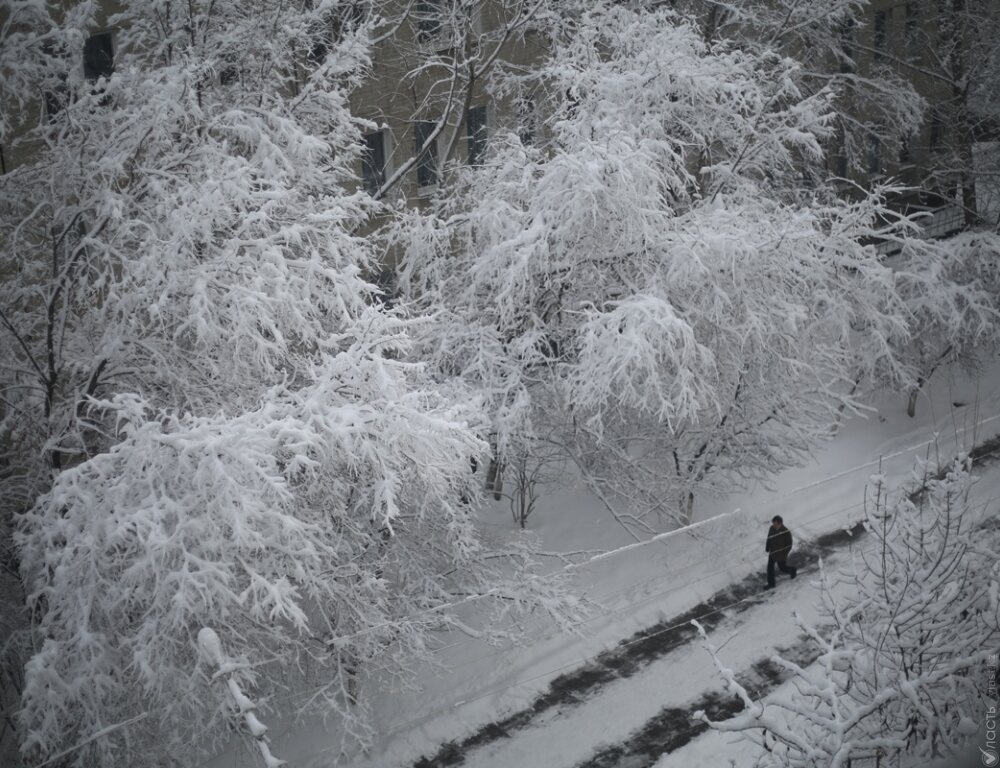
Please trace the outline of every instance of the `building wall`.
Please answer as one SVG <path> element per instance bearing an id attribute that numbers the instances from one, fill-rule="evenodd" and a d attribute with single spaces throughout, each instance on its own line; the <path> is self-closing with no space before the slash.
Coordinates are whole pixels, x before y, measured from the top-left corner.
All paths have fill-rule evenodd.
<path id="1" fill-rule="evenodd" d="M 470 140 L 467 119 L 470 108 L 485 108 L 485 132 L 488 137 L 502 130 L 517 130 L 523 106 L 510 102 L 492 103 L 484 88 L 483 77 L 471 77 L 467 64 L 471 56 L 492 50 L 504 28 L 503 13 L 515 5 L 505 0 L 482 0 L 467 16 L 449 18 L 445 12 L 436 27 L 432 17 L 436 8 L 451 8 L 451 0 L 416 2 L 392 0 L 385 10 L 386 18 L 402 18 L 407 7 L 411 14 L 374 47 L 372 72 L 365 86 L 350 97 L 356 115 L 371 121 L 369 143 L 382 143 L 382 158 L 358 169 L 359 180 L 381 194 L 402 195 L 416 205 L 435 189 L 433 184 L 418 184 L 420 176 L 426 182 L 431 158 L 408 169 L 395 185 L 382 184 L 416 155 L 418 122 L 445 122 L 435 143 L 438 175 L 450 162 L 466 162 L 479 144 Z M 859 183 L 892 175 L 909 184 L 940 188 L 948 175 L 941 172 L 943 154 L 953 143 L 954 124 L 950 112 L 956 98 L 952 87 L 939 76 L 941 51 L 949 33 L 941 24 L 954 0 L 873 0 L 861 25 L 849 31 L 852 56 L 858 75 L 873 74 L 884 68 L 909 80 L 930 106 L 925 119 L 900 150 L 872 141 L 865 169 L 851 172 L 840 162 L 836 145 L 830 148 L 829 171 L 846 173 Z M 545 41 L 530 33 L 522 38 L 516 35 L 501 45 L 499 60 L 529 69 L 545 53 Z M 30 157 L 34 148 L 29 144 L 8 141 L 3 148 L 3 170 L 8 172 Z M 113 48 L 116 44 L 115 31 L 107 26 L 109 16 L 121 6 L 107 1 L 99 5 L 91 35 L 110 34 Z M 701 6 L 701 0 L 690 0 L 691 6 L 700 7 L 707 35 L 714 34 L 720 22 L 710 6 Z M 40 94 L 29 104 L 27 124 L 46 119 L 46 103 Z M 973 5 L 979 1 L 988 14 L 991 4 L 982 0 L 967 0 Z M 483 109 L 472 114 L 482 119 Z M 1000 11 L 993 9 L 992 23 Z M 830 60 L 830 68 L 841 66 Z"/>
<path id="2" fill-rule="evenodd" d="M 499 45 L 499 61 L 528 68 L 544 54 L 544 44 L 536 34 L 500 43 L 504 25 L 494 4 L 486 0 L 464 18 L 450 19 L 444 14 L 439 30 L 423 19 L 411 16 L 400 25 L 396 34 L 374 46 L 372 75 L 364 87 L 351 96 L 352 110 L 359 116 L 374 123 L 369 132 L 382 131 L 387 161 L 384 176 L 387 180 L 417 153 L 418 124 L 444 122 L 431 151 L 436 152 L 438 177 L 445 173 L 448 164 L 469 162 L 471 154 L 499 130 L 516 129 L 518 109 L 510 100 L 495 102 L 484 88 L 488 70 L 476 76 L 470 73 L 469 60 L 486 58 Z M 427 181 L 428 152 L 424 154 L 424 172 L 413 166 L 390 192 L 417 203 L 433 192 L 437 185 L 417 183 L 421 179 Z M 480 128 L 472 139 L 468 120 L 470 109 Z M 401 13 L 407 4 L 401 1 L 396 8 Z"/>

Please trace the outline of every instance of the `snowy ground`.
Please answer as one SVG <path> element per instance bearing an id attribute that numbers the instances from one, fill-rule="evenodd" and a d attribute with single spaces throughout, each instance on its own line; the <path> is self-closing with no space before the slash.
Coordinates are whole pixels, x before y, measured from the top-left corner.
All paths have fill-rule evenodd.
<path id="1" fill-rule="evenodd" d="M 1000 433 L 1000 361 L 990 366 L 976 382 L 934 378 L 918 404 L 917 417 L 906 417 L 904 397 L 882 398 L 869 418 L 848 420 L 832 442 L 818 449 L 809 465 L 787 471 L 768 484 L 726 498 L 702 499 L 696 509 L 696 521 L 727 515 L 691 534 L 668 537 L 579 569 L 579 585 L 600 607 L 574 636 L 539 625 L 526 647 L 494 648 L 460 637 L 445 637 L 437 655 L 444 672 L 421 672 L 419 690 L 385 690 L 376 695 L 379 741 L 369 754 L 342 754 L 340 764 L 364 768 L 409 766 L 440 752 L 441 744 L 463 741 L 486 725 L 530 708 L 551 683 L 652 624 L 666 623 L 736 582 L 763 585 L 763 541 L 770 516 L 780 512 L 800 543 L 849 526 L 860 518 L 865 482 L 880 468 L 892 480 L 906 480 L 916 458 L 936 452 L 947 456 Z M 695 641 L 655 659 L 627 679 L 606 681 L 570 706 L 550 706 L 506 737 L 498 735 L 452 759 L 467 766 L 639 766 L 653 763 L 610 747 L 626 744 L 667 706 L 683 708 L 720 685 L 709 658 Z M 814 600 L 813 571 L 792 582 L 783 577 L 774 593 L 752 606 L 735 606 L 710 634 L 715 645 L 726 643 L 722 656 L 736 669 L 747 669 L 779 648 L 794 647 L 797 637 L 792 610 L 809 617 Z M 599 503 L 579 488 L 558 488 L 545 498 L 529 524 L 551 551 L 610 550 L 632 542 Z M 290 726 L 272 722 L 272 751 L 293 766 L 332 766 L 340 751 L 338 735 L 313 721 Z M 655 764 L 659 767 L 687 765 L 726 765 L 746 757 L 731 737 L 705 733 Z M 484 523 L 499 535 L 516 535 L 508 509 L 500 503 L 484 512 Z M 980 503 L 993 503 L 1000 491 L 1000 469 L 993 467 L 979 487 Z M 214 766 L 250 766 L 254 758 L 238 748 L 212 761 Z M 830 568 L 845 562 L 849 547 L 826 558 Z"/>
<path id="2" fill-rule="evenodd" d="M 747 750 L 747 744 L 737 736 L 708 730 L 701 733 L 681 748 L 666 755 L 655 763 L 655 768 L 687 768 L 691 766 L 726 766 L 730 768 L 752 768 L 754 753 Z M 727 647 L 720 654 L 724 663 L 736 669 L 742 669 L 744 654 L 759 640 L 758 650 L 766 645 L 770 626 L 784 626 L 788 617 L 780 615 L 769 615 L 764 611 L 754 611 L 738 629 Z M 995 514 L 1000 514 L 1000 464 L 994 459 L 983 470 L 972 494 L 970 506 L 990 510 Z M 807 584 L 798 583 L 782 585 L 788 596 L 784 613 L 793 608 L 805 616 L 812 610 L 817 591 L 816 583 Z M 945 761 L 940 768 L 966 768 L 973 765 L 980 765 L 978 752 L 971 749 L 972 762 L 962 759 L 957 763 Z M 828 565 L 831 570 L 842 567 L 844 558 L 831 558 Z M 771 695 L 786 695 L 791 685 L 784 685 L 773 691 Z M 709 636 L 710 641 L 717 645 L 718 641 Z M 863 547 L 869 539 L 858 543 Z M 769 625 L 768 621 L 776 621 L 776 625 Z"/>

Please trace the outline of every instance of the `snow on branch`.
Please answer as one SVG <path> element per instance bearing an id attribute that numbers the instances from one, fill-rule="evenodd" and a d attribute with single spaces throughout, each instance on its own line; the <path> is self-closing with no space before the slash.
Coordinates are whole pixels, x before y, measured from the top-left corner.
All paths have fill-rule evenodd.
<path id="1" fill-rule="evenodd" d="M 226 678 L 226 686 L 234 711 L 234 716 L 242 720 L 243 726 L 256 745 L 266 768 L 274 768 L 286 764 L 286 761 L 276 758 L 271 754 L 266 737 L 267 727 L 260 722 L 253 711 L 257 707 L 256 703 L 245 694 L 235 673 L 246 668 L 246 664 L 232 659 L 224 653 L 220 638 L 214 630 L 208 627 L 203 627 L 198 631 L 197 642 L 201 656 L 210 666 L 215 668 L 213 679 L 221 677 Z"/>
<path id="2" fill-rule="evenodd" d="M 949 278 L 939 295 L 930 290 L 945 252 L 911 243 L 919 229 L 909 218 L 891 213 L 887 200 L 903 191 L 888 184 L 844 201 L 827 175 L 822 150 L 843 107 L 836 89 L 813 76 L 807 49 L 771 47 L 764 41 L 832 32 L 861 6 L 845 3 L 835 15 L 815 2 L 788 9 L 802 29 L 786 29 L 764 2 L 754 6 L 768 30 L 760 36 L 715 38 L 702 28 L 703 19 L 663 8 L 598 2 L 566 12 L 574 24 L 553 30 L 552 49 L 534 72 L 495 78 L 496 92 L 544 99 L 545 143 L 526 147 L 514 126 L 504 126 L 482 166 L 455 168 L 447 184 L 424 209 L 403 214 L 385 229 L 387 245 L 405 254 L 400 270 L 402 293 L 434 319 L 418 333 L 417 347 L 443 381 L 459 381 L 481 396 L 498 461 L 514 457 L 516 446 L 553 432 L 587 477 L 612 479 L 600 492 L 628 498 L 630 506 L 682 524 L 689 522 L 696 495 L 722 492 L 806 459 L 815 444 L 833 435 L 842 410 L 861 411 L 862 383 L 914 381 L 910 343 L 917 297 L 923 290 L 945 328 L 966 306 L 968 331 L 981 334 L 989 327 L 984 295 Z M 887 264 L 872 243 L 879 237 L 906 244 L 905 264 Z M 655 526 L 664 521 L 650 519 L 627 527 Z M 804 25 L 814 15 L 821 30 Z"/>
<path id="3" fill-rule="evenodd" d="M 866 508 L 869 537 L 862 541 L 854 571 L 840 575 L 847 588 L 840 590 L 821 567 L 820 592 L 822 623 L 817 627 L 800 624 L 820 653 L 811 665 L 803 667 L 776 656 L 772 659 L 788 672 L 792 681 L 760 701 L 752 700 L 702 632 L 702 639 L 728 689 L 743 699 L 744 711 L 728 721 L 712 722 L 701 712 L 696 716 L 717 730 L 743 733 L 768 749 L 760 755 L 760 765 L 788 768 L 816 764 L 846 766 L 853 759 L 877 755 L 922 761 L 958 755 L 988 707 L 983 669 L 1000 636 L 997 611 L 983 597 L 997 592 L 997 558 L 1000 542 L 995 526 L 967 501 L 972 478 L 967 460 L 961 457 L 939 478 L 923 473 L 921 493 L 891 500 L 877 477 Z"/>

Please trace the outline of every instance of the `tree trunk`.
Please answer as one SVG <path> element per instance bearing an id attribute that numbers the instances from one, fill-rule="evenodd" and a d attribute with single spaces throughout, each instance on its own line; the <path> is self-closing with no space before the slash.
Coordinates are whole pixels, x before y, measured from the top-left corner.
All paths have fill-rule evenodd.
<path id="1" fill-rule="evenodd" d="M 959 161 L 959 184 L 965 224 L 967 228 L 975 227 L 979 220 L 973 149 L 974 138 L 968 109 L 969 105 L 967 76 L 968 70 L 965 47 L 969 31 L 966 27 L 965 19 L 967 10 L 966 0 L 953 0 L 952 7 L 951 31 L 954 38 L 950 58 L 952 81 L 952 97 L 955 120 L 956 149 Z"/>
<path id="2" fill-rule="evenodd" d="M 486 478 L 486 490 L 493 490 L 494 499 L 499 501 L 502 497 L 502 478 L 503 468 L 502 463 L 495 458 L 491 458 Z"/>
<path id="3" fill-rule="evenodd" d="M 683 525 L 688 525 L 691 523 L 693 515 L 694 493 L 690 490 L 687 494 L 686 498 L 682 505 L 682 521 Z"/>

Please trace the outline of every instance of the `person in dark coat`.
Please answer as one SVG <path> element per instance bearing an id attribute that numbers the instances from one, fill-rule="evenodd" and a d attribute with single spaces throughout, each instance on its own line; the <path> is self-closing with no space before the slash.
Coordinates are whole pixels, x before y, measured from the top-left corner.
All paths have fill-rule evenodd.
<path id="1" fill-rule="evenodd" d="M 775 565 L 783 573 L 789 574 L 791 578 L 795 578 L 797 574 L 797 569 L 787 565 L 787 559 L 792 547 L 792 534 L 784 525 L 781 516 L 775 516 L 772 520 L 767 539 L 765 549 L 769 556 L 767 571 L 767 589 L 775 588 Z"/>

